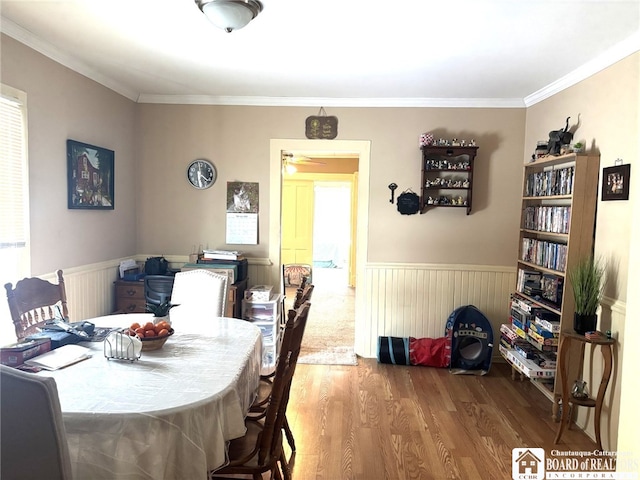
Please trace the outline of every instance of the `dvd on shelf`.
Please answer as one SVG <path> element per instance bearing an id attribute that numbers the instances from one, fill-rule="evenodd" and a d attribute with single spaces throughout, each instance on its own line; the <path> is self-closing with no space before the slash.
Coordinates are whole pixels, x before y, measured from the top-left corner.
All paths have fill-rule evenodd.
<path id="1" fill-rule="evenodd" d="M 569 228 L 571 212 L 571 206 L 527 206 L 524 210 L 524 228 L 530 230 L 552 233 L 565 234 L 569 233 Z"/>
<path id="2" fill-rule="evenodd" d="M 569 195 L 573 194 L 573 185 L 575 169 L 572 165 L 571 167 L 555 168 L 539 172 L 535 172 L 527 175 L 525 181 L 524 195 L 528 197 L 548 196 Z"/>

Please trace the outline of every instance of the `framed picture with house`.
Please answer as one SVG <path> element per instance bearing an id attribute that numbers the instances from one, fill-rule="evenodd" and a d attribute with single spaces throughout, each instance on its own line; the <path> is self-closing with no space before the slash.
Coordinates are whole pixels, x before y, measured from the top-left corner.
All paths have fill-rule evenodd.
<path id="1" fill-rule="evenodd" d="M 69 139 L 67 143 L 68 187 L 68 209 L 89 209 L 114 210 L 114 151 L 104 148 Z"/>

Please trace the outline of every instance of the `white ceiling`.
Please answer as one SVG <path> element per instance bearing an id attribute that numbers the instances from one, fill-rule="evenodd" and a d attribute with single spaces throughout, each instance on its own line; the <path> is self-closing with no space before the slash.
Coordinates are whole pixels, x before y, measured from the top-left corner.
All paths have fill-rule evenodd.
<path id="1" fill-rule="evenodd" d="M 359 106 L 491 106 L 517 107 L 532 104 L 640 49 L 640 0 L 390 0 L 263 0 L 264 10 L 245 28 L 228 34 L 213 27 L 191 0 L 0 0 L 2 31 L 63 64 L 138 102 L 258 105 Z"/>

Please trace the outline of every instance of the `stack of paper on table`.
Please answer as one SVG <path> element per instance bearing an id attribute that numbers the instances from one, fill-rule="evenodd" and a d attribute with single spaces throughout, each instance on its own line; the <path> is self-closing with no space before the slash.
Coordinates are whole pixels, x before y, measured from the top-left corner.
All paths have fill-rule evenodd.
<path id="1" fill-rule="evenodd" d="M 46 353 L 25 361 L 24 363 L 33 367 L 38 367 L 47 370 L 57 370 L 91 357 L 90 349 L 79 345 L 69 344 L 58 348 Z"/>

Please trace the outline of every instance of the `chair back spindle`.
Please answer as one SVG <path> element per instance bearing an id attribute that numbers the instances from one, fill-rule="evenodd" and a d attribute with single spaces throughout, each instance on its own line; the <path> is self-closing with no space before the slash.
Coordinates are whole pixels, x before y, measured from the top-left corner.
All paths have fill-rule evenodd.
<path id="1" fill-rule="evenodd" d="M 50 320 L 54 319 L 59 311 L 66 320 L 68 316 L 67 300 L 62 269 L 56 271 L 57 285 L 37 277 L 25 278 L 17 282 L 14 288 L 11 283 L 5 284 L 8 304 L 17 339 L 21 340 L 38 332 L 40 327 Z"/>

